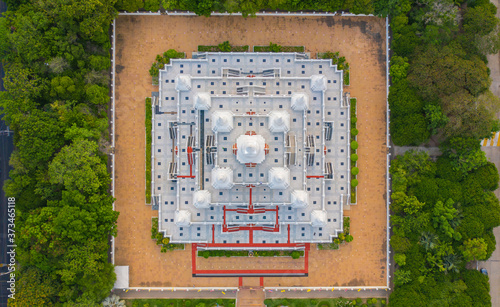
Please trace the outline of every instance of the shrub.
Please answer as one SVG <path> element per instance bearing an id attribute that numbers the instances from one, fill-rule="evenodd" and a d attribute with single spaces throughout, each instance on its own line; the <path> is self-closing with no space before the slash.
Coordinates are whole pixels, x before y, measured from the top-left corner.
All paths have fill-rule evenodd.
<path id="1" fill-rule="evenodd" d="M 354 136 L 358 135 L 359 132 L 358 129 L 354 128 L 352 129 L 351 130 L 351 135 Z"/>
<path id="2" fill-rule="evenodd" d="M 351 235 L 346 235 L 345 240 L 347 243 L 354 241 L 353 240 L 353 236 Z"/>
<path id="3" fill-rule="evenodd" d="M 319 306 L 320 307 L 331 307 L 331 304 L 327 301 L 322 301 L 318 304 Z"/>
<path id="4" fill-rule="evenodd" d="M 355 150 L 358 149 L 358 142 L 356 141 L 352 141 L 351 144 L 351 148 Z"/>
<path id="5" fill-rule="evenodd" d="M 358 159 L 358 155 L 356 154 L 352 154 L 351 157 L 351 161 L 356 162 Z"/>
<path id="6" fill-rule="evenodd" d="M 282 48 L 280 45 L 270 42 L 269 47 L 270 51 L 273 52 L 280 52 Z"/>
<path id="7" fill-rule="evenodd" d="M 291 255 L 293 259 L 297 259 L 300 258 L 300 252 L 298 251 L 293 251 L 291 254 Z"/>
<path id="8" fill-rule="evenodd" d="M 340 241 L 344 241 L 345 239 L 345 234 L 344 233 L 340 233 L 338 237 L 338 238 Z"/>
<path id="9" fill-rule="evenodd" d="M 204 250 L 202 254 L 205 259 L 209 258 L 210 254 L 211 253 L 207 250 Z"/>
<path id="10" fill-rule="evenodd" d="M 318 300 L 314 299 L 311 299 L 310 302 L 311 305 L 317 305 L 318 304 Z"/>
<path id="11" fill-rule="evenodd" d="M 402 253 L 397 253 L 394 255 L 394 259 L 397 265 L 400 266 L 404 266 L 406 263 L 406 255 Z"/>
<path id="12" fill-rule="evenodd" d="M 351 122 L 352 124 L 356 124 L 357 122 L 357 117 L 352 116 L 354 117 L 351 118 Z"/>
<path id="13" fill-rule="evenodd" d="M 411 245 L 410 241 L 406 238 L 402 237 L 398 235 L 395 235 L 391 236 L 390 244 L 394 251 L 394 252 L 399 253 L 403 253 L 409 250 L 411 246 Z"/>
<path id="14" fill-rule="evenodd" d="M 184 306 L 189 307 L 192 305 L 192 301 L 191 300 L 187 300 L 184 302 Z"/>
<path id="15" fill-rule="evenodd" d="M 351 185 L 352 187 L 356 187 L 358 184 L 358 180 L 356 179 L 354 179 L 351 181 Z"/>
<path id="16" fill-rule="evenodd" d="M 361 298 L 357 298 L 356 300 L 356 304 L 359 305 L 363 304 L 362 303 L 362 299 Z"/>
<path id="17" fill-rule="evenodd" d="M 351 171 L 352 176 L 353 175 L 355 175 L 359 174 L 359 168 L 357 167 L 353 167 Z"/>
<path id="18" fill-rule="evenodd" d="M 224 41 L 224 42 L 218 45 L 219 50 L 223 52 L 230 52 L 231 50 L 231 46 L 229 42 L 230 41 Z"/>
<path id="19" fill-rule="evenodd" d="M 148 11 L 158 11 L 160 8 L 160 0 L 145 0 L 144 3 L 144 9 Z"/>

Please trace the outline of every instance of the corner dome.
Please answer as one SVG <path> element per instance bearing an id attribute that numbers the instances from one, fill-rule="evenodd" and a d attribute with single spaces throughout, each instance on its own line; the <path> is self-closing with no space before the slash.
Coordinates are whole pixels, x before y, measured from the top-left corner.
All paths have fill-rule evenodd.
<path id="1" fill-rule="evenodd" d="M 193 104 L 194 108 L 198 110 L 209 110 L 211 106 L 211 97 L 209 93 L 206 93 L 202 92 L 204 93 L 197 93 L 194 95 Z"/>
<path id="2" fill-rule="evenodd" d="M 290 183 L 290 171 L 288 168 L 280 167 L 274 167 L 269 170 L 268 176 L 269 180 L 269 188 L 272 189 L 285 189 L 289 187 Z"/>
<path id="3" fill-rule="evenodd" d="M 303 111 L 308 109 L 308 96 L 304 93 L 293 93 L 291 97 L 291 108 L 296 111 Z"/>
<path id="4" fill-rule="evenodd" d="M 191 81 L 191 77 L 188 75 L 177 75 L 175 79 L 175 89 L 178 91 L 190 91 L 192 87 Z"/>
<path id="5" fill-rule="evenodd" d="M 325 76 L 321 75 L 313 75 L 311 78 L 311 91 L 325 91 L 327 87 L 327 80 Z"/>

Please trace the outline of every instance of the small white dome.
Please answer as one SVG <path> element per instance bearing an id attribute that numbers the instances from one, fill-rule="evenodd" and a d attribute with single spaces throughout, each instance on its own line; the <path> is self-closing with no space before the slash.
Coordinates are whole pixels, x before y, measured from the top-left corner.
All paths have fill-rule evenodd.
<path id="1" fill-rule="evenodd" d="M 272 132 L 285 132 L 289 131 L 290 125 L 290 116 L 288 112 L 284 111 L 272 111 L 269 115 L 269 130 Z"/>
<path id="2" fill-rule="evenodd" d="M 289 187 L 290 183 L 290 171 L 288 168 L 278 167 L 274 167 L 269 170 L 268 176 L 269 180 L 269 188 L 272 189 L 285 189 Z"/>
<path id="3" fill-rule="evenodd" d="M 178 226 L 190 226 L 191 222 L 191 212 L 187 210 L 177 210 L 179 211 L 175 211 L 175 224 Z"/>
<path id="4" fill-rule="evenodd" d="M 327 80 L 325 76 L 321 75 L 313 75 L 311 78 L 311 91 L 325 91 L 327 87 Z"/>
<path id="5" fill-rule="evenodd" d="M 293 93 L 291 97 L 291 108 L 296 111 L 303 111 L 308 109 L 308 96 L 304 93 Z"/>
<path id="6" fill-rule="evenodd" d="M 211 97 L 209 93 L 196 93 L 194 96 L 193 104 L 195 109 L 200 110 L 209 110 L 211 106 Z"/>
<path id="7" fill-rule="evenodd" d="M 228 168 L 223 168 L 217 167 L 212 169 L 212 186 L 216 189 L 231 189 L 233 186 L 233 173 L 232 169 Z"/>
<path id="8" fill-rule="evenodd" d="M 240 135 L 237 139 L 236 143 L 237 147 L 237 160 L 241 163 L 261 163 L 265 158 L 265 139 L 260 135 Z"/>
<path id="9" fill-rule="evenodd" d="M 311 223 L 313 227 L 318 227 L 325 226 L 327 222 L 327 212 L 323 210 L 313 210 L 311 213 Z"/>
<path id="10" fill-rule="evenodd" d="M 178 91 L 187 91 L 191 90 L 192 87 L 191 82 L 191 77 L 188 75 L 177 75 L 175 79 L 175 89 Z"/>
<path id="11" fill-rule="evenodd" d="M 205 190 L 199 190 L 194 193 L 193 200 L 194 206 L 197 208 L 206 208 L 210 207 L 211 199 L 211 194 L 209 191 Z"/>
<path id="12" fill-rule="evenodd" d="M 291 199 L 292 207 L 297 208 L 302 208 L 307 206 L 308 204 L 308 194 L 306 191 L 302 190 L 294 190 L 291 195 Z"/>
<path id="13" fill-rule="evenodd" d="M 229 111 L 215 111 L 212 115 L 212 130 L 215 132 L 230 132 L 233 128 L 233 114 Z"/>

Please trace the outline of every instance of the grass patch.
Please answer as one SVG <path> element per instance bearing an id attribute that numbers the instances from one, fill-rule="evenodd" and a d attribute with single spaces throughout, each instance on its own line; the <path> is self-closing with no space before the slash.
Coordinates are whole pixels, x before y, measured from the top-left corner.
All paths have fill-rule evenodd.
<path id="1" fill-rule="evenodd" d="M 269 42 L 271 43 L 267 46 L 254 46 L 253 48 L 254 52 L 305 52 L 305 47 L 303 46 L 283 46 Z"/>
<path id="2" fill-rule="evenodd" d="M 145 149 L 146 155 L 145 175 L 146 179 L 146 203 L 150 204 L 151 200 L 151 179 L 152 181 L 151 174 L 151 153 L 152 133 L 151 135 L 152 127 L 152 111 L 151 98 L 146 98 L 145 105 L 146 116 L 145 116 L 146 150 Z"/>
<path id="3" fill-rule="evenodd" d="M 249 251 L 244 251 L 222 250 L 206 250 L 204 251 L 198 251 L 198 256 L 206 258 L 213 257 L 249 257 Z M 253 251 L 253 257 L 271 257 L 286 256 L 294 258 L 298 258 L 304 256 L 304 251 L 292 251 L 273 250 L 269 251 Z"/>
<path id="4" fill-rule="evenodd" d="M 235 307 L 235 299 L 133 299 L 131 300 L 126 300 L 127 306 L 132 307 L 170 307 L 194 307 L 198 306 L 209 307 L 214 306 Z"/>

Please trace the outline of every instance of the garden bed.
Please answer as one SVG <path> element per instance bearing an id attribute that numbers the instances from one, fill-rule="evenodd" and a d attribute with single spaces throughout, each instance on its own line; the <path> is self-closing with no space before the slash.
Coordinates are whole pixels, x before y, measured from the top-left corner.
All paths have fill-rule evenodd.
<path id="1" fill-rule="evenodd" d="M 332 243 L 324 244 L 317 244 L 318 249 L 321 250 L 336 250 L 340 248 L 340 244 L 344 243 L 348 243 L 352 241 L 353 237 L 350 233 L 350 217 L 343 217 L 343 232 L 339 234 L 338 238 L 334 239 Z"/>
<path id="2" fill-rule="evenodd" d="M 356 98 L 350 98 L 350 104 L 351 112 L 350 110 L 351 132 L 350 134 L 351 150 L 351 204 L 357 204 L 357 187 L 358 183 L 357 176 L 359 173 L 359 169 L 357 166 L 357 161 L 358 157 L 357 152 L 358 147 L 357 136 L 358 132 L 357 128 L 357 118 L 356 113 L 357 115 L 356 106 L 357 102 Z"/>
<path id="3" fill-rule="evenodd" d="M 247 52 L 249 51 L 249 47 L 248 45 L 240 46 L 234 46 L 230 45 L 230 49 L 222 50 L 220 46 L 221 45 L 199 45 L 198 48 L 198 52 Z"/>
<path id="4" fill-rule="evenodd" d="M 151 155 L 152 133 L 152 105 L 151 98 L 146 98 L 145 105 L 145 118 L 146 148 L 145 152 L 146 152 L 145 174 L 146 182 L 146 203 L 150 205 L 151 199 L 151 179 L 152 181 L 151 174 L 152 170 L 151 161 Z"/>
<path id="5" fill-rule="evenodd" d="M 267 46 L 254 46 L 253 49 L 254 52 L 305 52 L 305 47 L 303 46 L 283 46 L 271 43 Z"/>
<path id="6" fill-rule="evenodd" d="M 339 298 L 334 298 L 330 299 L 266 299 L 264 302 L 267 307 L 277 307 L 281 306 L 298 307 L 330 307 L 357 306 L 378 307 L 382 307 L 386 306 L 386 300 L 379 298 L 369 298 L 363 299 L 359 298 L 354 300 L 353 299 Z"/>
<path id="7" fill-rule="evenodd" d="M 152 218 L 151 239 L 155 240 L 157 245 L 161 246 L 161 252 L 164 253 L 168 251 L 177 250 L 184 250 L 185 247 L 184 244 L 174 244 L 169 242 L 169 238 L 165 237 L 164 237 L 163 233 L 159 232 L 158 229 L 158 218 Z"/>
<path id="8" fill-rule="evenodd" d="M 337 69 L 339 70 L 343 70 L 344 72 L 343 79 L 343 83 L 346 87 L 350 85 L 350 66 L 345 57 L 339 55 L 339 52 L 325 52 L 323 53 L 318 53 L 317 57 L 321 59 L 332 59 L 332 65 L 337 65 Z"/>
<path id="9" fill-rule="evenodd" d="M 203 251 L 198 251 L 198 256 L 206 258 L 213 257 L 250 257 L 250 251 L 224 250 L 205 250 Z M 291 257 L 297 259 L 304 256 L 304 251 L 293 251 L 273 250 L 268 251 L 252 251 L 252 255 L 255 257 Z"/>
<path id="10" fill-rule="evenodd" d="M 188 307 L 204 306 L 205 307 L 219 306 L 226 307 L 234 307 L 236 303 L 234 299 L 135 299 L 131 300 L 126 300 L 126 305 L 130 307 Z"/>

